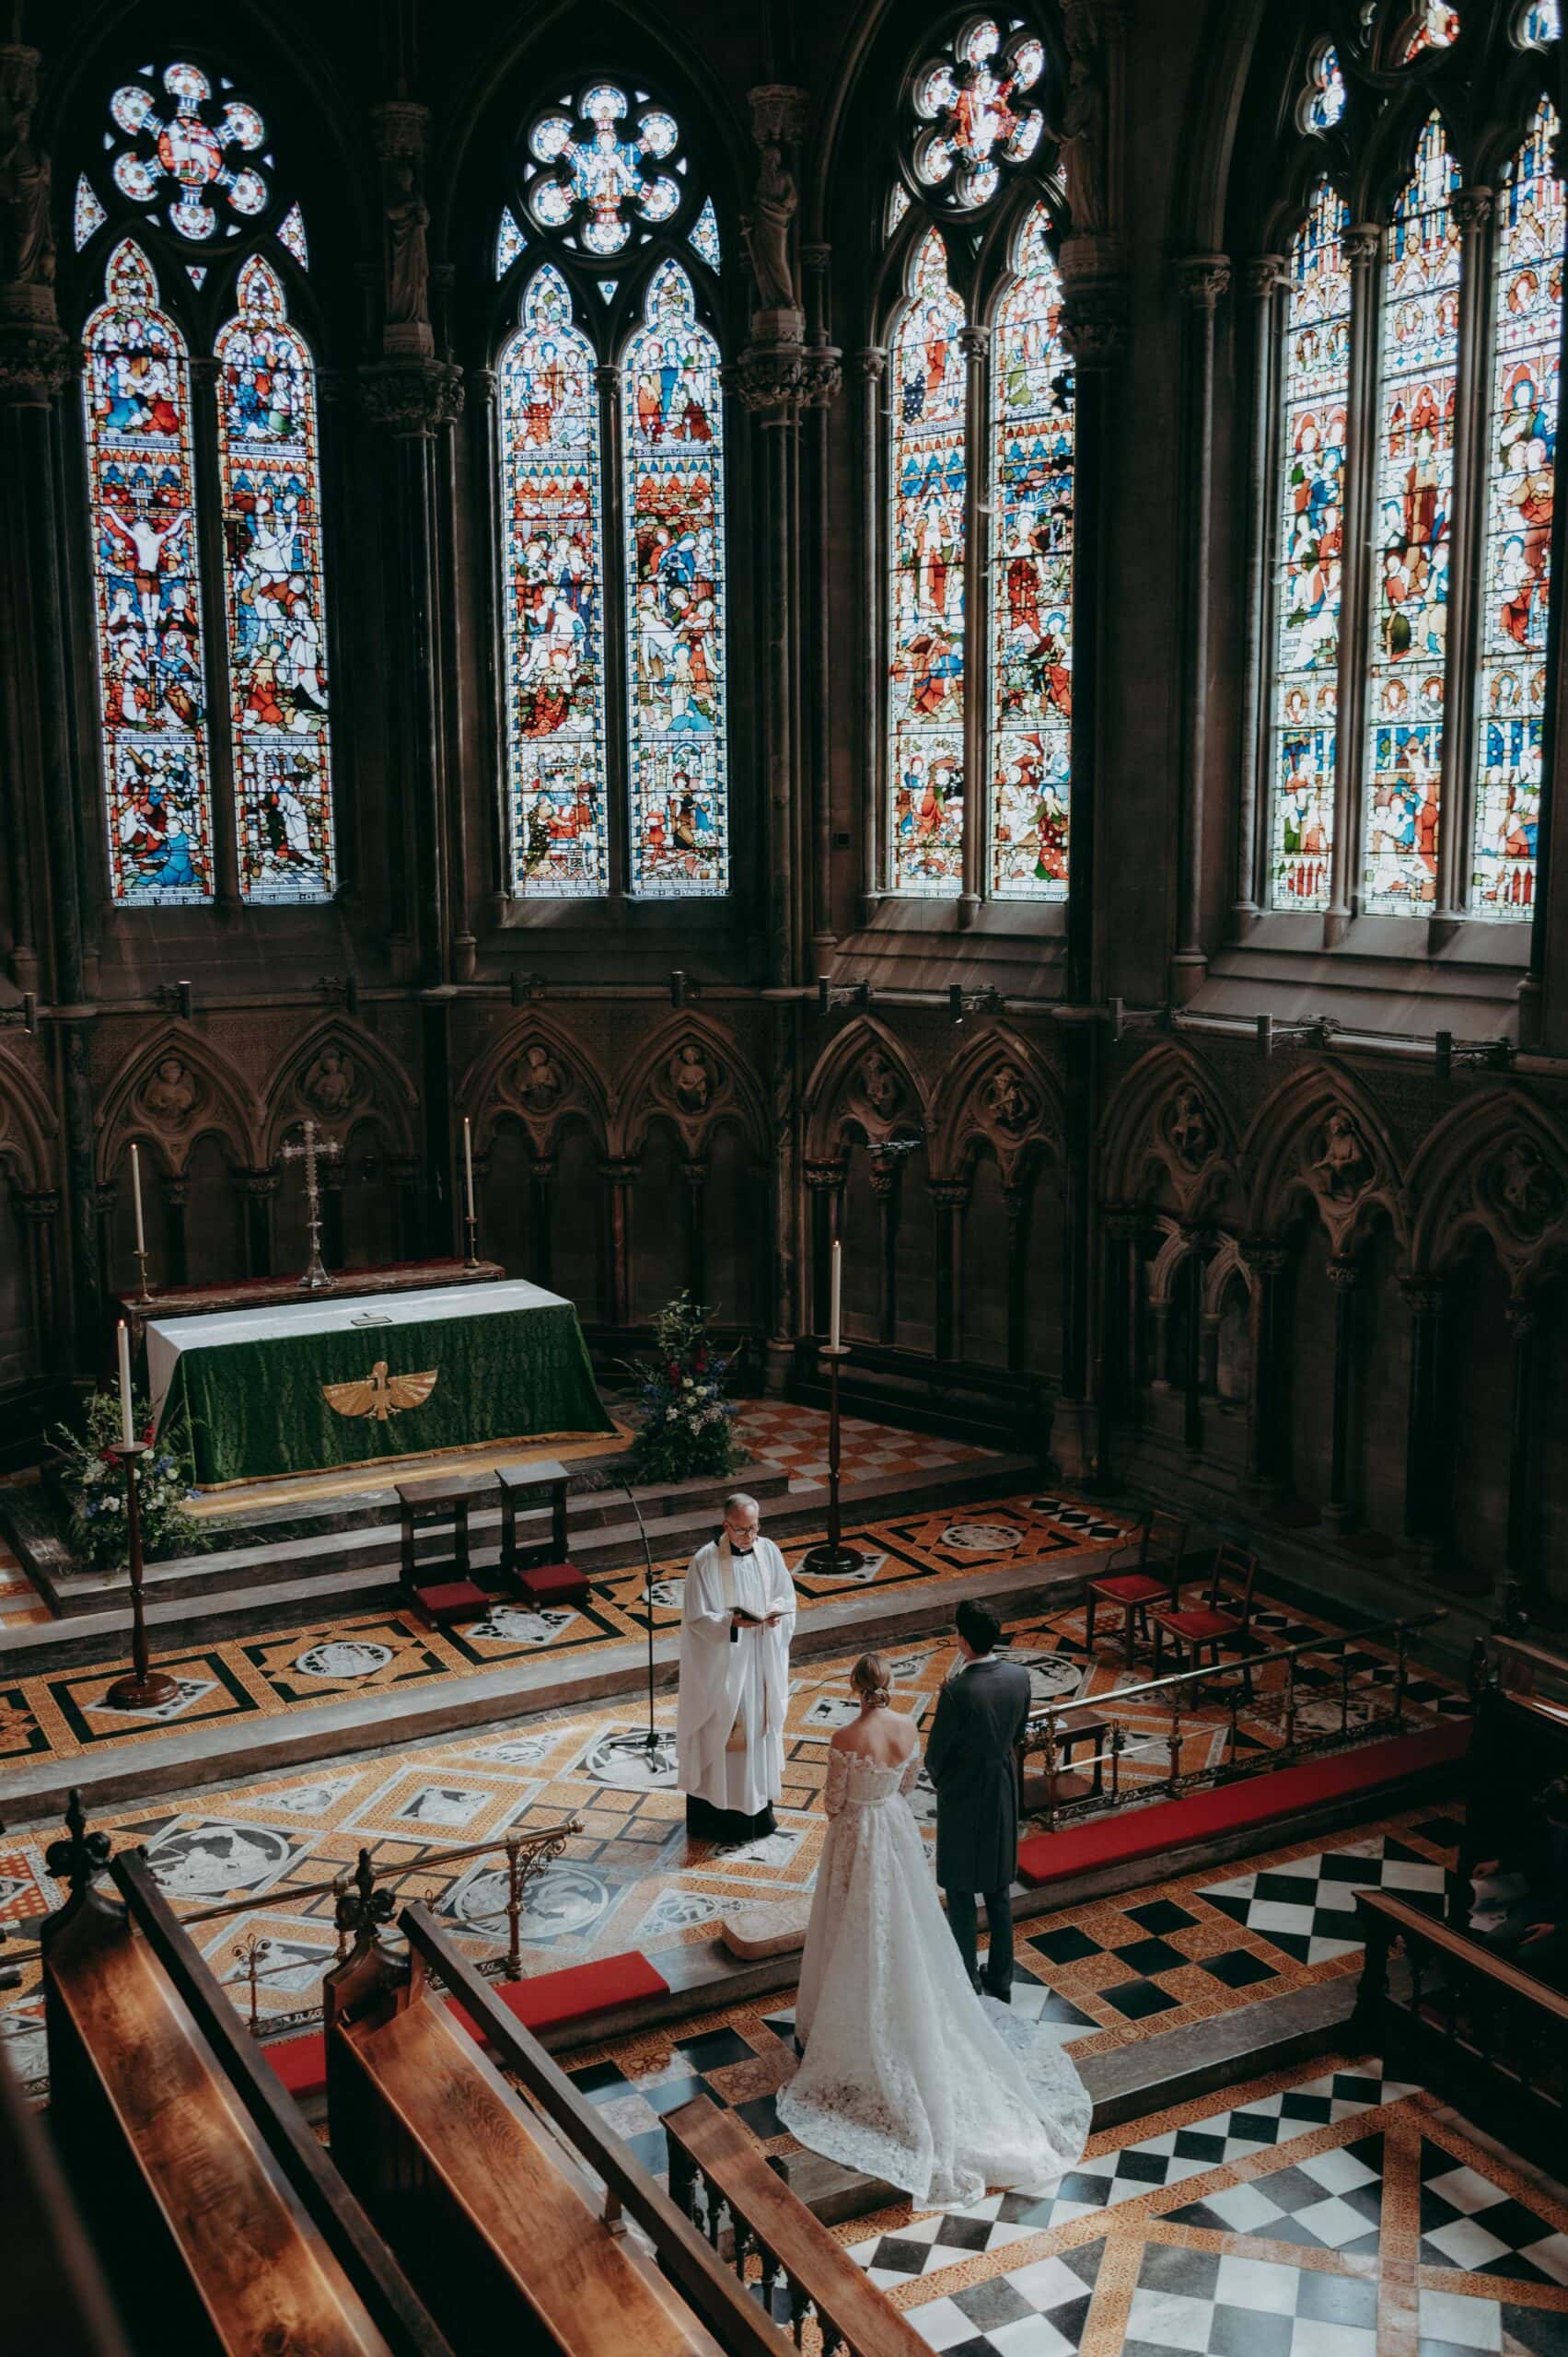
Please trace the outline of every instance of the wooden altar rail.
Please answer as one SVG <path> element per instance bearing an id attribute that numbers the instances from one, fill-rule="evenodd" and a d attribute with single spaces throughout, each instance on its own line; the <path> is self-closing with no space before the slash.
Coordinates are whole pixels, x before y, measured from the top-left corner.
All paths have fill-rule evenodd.
<path id="1" fill-rule="evenodd" d="M 788 2343 L 754 2298 L 742 2288 L 694 2226 L 528 2030 L 513 2015 L 470 1961 L 450 1941 L 422 1902 L 405 1908 L 398 1922 L 412 1952 L 460 2003 L 505 2069 L 571 2149 L 603 2183 L 606 2221 L 613 2226 L 624 2213 L 649 2237 L 661 2271 L 686 2305 L 730 2357 L 788 2357 Z M 623 2339 L 612 2357 L 620 2357 L 628 2345 Z M 903 2357 L 904 2343 L 890 2344 Z"/>
<path id="2" fill-rule="evenodd" d="M 1376 1621 L 1349 1631 L 1326 1632 L 1283 1648 L 1250 1652 L 1237 1661 L 1179 1671 L 1098 1695 L 1065 1699 L 1031 1713 L 1017 1746 L 1020 1783 L 1026 1787 L 1031 1759 L 1043 1755 L 1044 1803 L 1033 1810 L 1053 1832 L 1061 1822 L 1148 1800 L 1157 1787 L 1151 1782 L 1122 1784 L 1121 1757 L 1133 1745 L 1157 1744 L 1162 1736 L 1146 1730 L 1128 1730 L 1120 1715 L 1128 1705 L 1167 1701 L 1171 1721 L 1165 1737 L 1169 1769 L 1162 1788 L 1172 1798 L 1211 1784 L 1269 1772 L 1311 1755 L 1333 1751 L 1386 1726 L 1401 1732 L 1405 1724 L 1409 1639 L 1447 1617 L 1441 1608 L 1416 1617 Z M 1333 1655 L 1340 1656 L 1340 1725 L 1301 1734 L 1295 1665 L 1303 1655 Z M 1222 1759 L 1183 1776 L 1179 1764 L 1184 1730 L 1192 1705 L 1204 1688 L 1221 1687 L 1228 1712 L 1228 1740 Z M 1395 1672 L 1388 1704 L 1353 1727 L 1349 1719 L 1353 1680 L 1349 1651 L 1392 1637 Z M 1255 1718 L 1278 1717 L 1282 1744 L 1244 1763 L 1237 1759 L 1237 1721 L 1245 1689 L 1255 1672 L 1283 1662 L 1285 1673 L 1278 1697 L 1255 1692 L 1251 1707 Z M 1093 1724 L 1096 1749 L 1085 1764 L 1095 1770 L 1093 1787 L 1063 1796 L 1063 1750 L 1074 1748 L 1073 1719 Z M 1102 1789 L 1108 1765 L 1110 1791 Z"/>
<path id="3" fill-rule="evenodd" d="M 1473 2112 L 1478 2120 L 1551 2168 L 1559 2169 L 1568 2142 L 1568 1997 L 1485 1945 L 1388 1892 L 1366 1889 L 1356 1893 L 1365 1947 L 1352 2033 L 1390 2064 Z M 1408 1966 L 1408 1990 L 1396 1993 L 1389 1974 L 1390 1951 L 1401 1947 Z"/>
<path id="4" fill-rule="evenodd" d="M 702 2095 L 665 2117 L 671 2196 L 716 2248 L 727 2221 L 738 2277 L 756 2259 L 763 2298 L 771 2313 L 782 2284 L 795 2345 L 801 2348 L 806 2322 L 815 2316 L 826 2357 L 929 2357 L 928 2344 L 789 2188 L 780 2161 L 771 2161 L 733 2114 Z"/>

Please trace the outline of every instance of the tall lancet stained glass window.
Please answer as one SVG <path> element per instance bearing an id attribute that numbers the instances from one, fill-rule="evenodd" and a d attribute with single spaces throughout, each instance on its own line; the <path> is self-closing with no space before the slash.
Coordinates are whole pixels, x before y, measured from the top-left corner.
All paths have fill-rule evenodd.
<path id="1" fill-rule="evenodd" d="M 236 314 L 217 336 L 215 354 L 220 371 L 218 424 L 225 552 L 225 587 L 240 890 L 253 903 L 329 899 L 335 884 L 316 379 L 311 355 L 300 332 L 289 323 L 282 284 L 267 261 L 255 255 L 239 271 Z"/>
<path id="2" fill-rule="evenodd" d="M 1061 335 L 1062 290 L 1041 206 L 1026 222 L 1016 251 L 1016 273 L 998 312 L 993 346 L 991 626 L 993 718 L 992 891 L 1010 899 L 1061 900 L 1067 896 L 1070 761 L 1074 505 L 1074 377 Z"/>
<path id="3" fill-rule="evenodd" d="M 680 265 L 667 260 L 656 267 L 645 297 L 644 319 L 624 346 L 621 389 L 632 889 L 649 898 L 713 894 L 727 889 L 729 857 L 726 760 L 726 717 L 722 414 L 718 346 L 697 317 L 691 285 Z"/>
<path id="4" fill-rule="evenodd" d="M 1274 661 L 1271 736 L 1272 903 L 1281 910 L 1318 911 L 1328 905 L 1333 829 L 1352 281 L 1344 246 L 1349 210 L 1326 181 L 1317 187 L 1288 255 L 1282 373 L 1280 502 L 1276 518 Z"/>
<path id="5" fill-rule="evenodd" d="M 943 242 L 934 228 L 916 250 L 909 298 L 900 318 L 890 350 L 889 655 L 889 883 L 894 892 L 930 898 L 955 898 L 961 888 L 964 826 L 965 362 L 959 340 L 965 311 L 949 281 Z"/>
<path id="6" fill-rule="evenodd" d="M 1379 396 L 1376 420 L 1365 837 L 1362 907 L 1369 914 L 1423 914 L 1435 900 L 1458 341 L 1460 239 L 1451 200 L 1459 181 L 1435 114 L 1420 134 L 1413 172 L 1393 208 L 1382 272 Z"/>
<path id="7" fill-rule="evenodd" d="M 138 245 L 126 238 L 109 256 L 104 301 L 86 324 L 84 389 L 97 646 L 112 897 L 124 905 L 210 901 L 214 887 L 203 654 L 192 459 L 190 374 L 186 348 L 175 324 L 161 311 L 155 273 Z"/>
<path id="8" fill-rule="evenodd" d="M 602 894 L 608 888 L 606 730 L 602 636 L 604 584 L 600 437 L 593 347 L 574 322 L 570 294 L 559 272 L 547 265 L 536 271 L 524 292 L 520 327 L 503 350 L 499 367 L 508 805 L 514 889 L 577 897 Z"/>
<path id="9" fill-rule="evenodd" d="M 1559 120 L 1544 99 L 1497 192 L 1493 341 L 1483 529 L 1485 537 L 1477 724 L 1477 775 L 1471 888 L 1472 912 L 1481 918 L 1528 919 L 1534 901 L 1542 720 L 1546 697 L 1546 645 L 1564 250 L 1563 190 L 1551 165 Z"/>

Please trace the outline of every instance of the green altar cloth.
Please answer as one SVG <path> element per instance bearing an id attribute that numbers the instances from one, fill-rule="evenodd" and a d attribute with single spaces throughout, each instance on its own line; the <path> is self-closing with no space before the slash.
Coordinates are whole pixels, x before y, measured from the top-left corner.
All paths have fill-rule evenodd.
<path id="1" fill-rule="evenodd" d="M 561 1297 L 517 1280 L 486 1286 L 428 1289 L 395 1296 L 343 1297 L 211 1317 L 156 1320 L 146 1328 L 150 1390 L 160 1430 L 188 1425 L 197 1484 L 205 1486 L 455 1449 L 495 1441 L 586 1436 L 615 1430 L 598 1395 L 575 1307 Z"/>

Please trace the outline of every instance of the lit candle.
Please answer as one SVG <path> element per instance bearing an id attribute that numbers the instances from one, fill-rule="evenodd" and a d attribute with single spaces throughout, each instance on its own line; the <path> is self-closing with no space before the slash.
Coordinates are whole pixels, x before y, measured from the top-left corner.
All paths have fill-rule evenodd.
<path id="1" fill-rule="evenodd" d="M 842 1244 L 835 1239 L 831 1247 L 830 1346 L 836 1351 L 841 1345 L 842 1279 Z"/>
<path id="2" fill-rule="evenodd" d="M 118 1352 L 122 1420 L 122 1438 L 124 1446 L 132 1446 L 134 1442 L 131 1373 L 130 1334 L 127 1323 L 122 1318 L 118 1325 Z"/>
<path id="3" fill-rule="evenodd" d="M 138 1254 L 145 1251 L 143 1206 L 139 1166 L 139 1148 L 134 1142 L 131 1147 L 131 1163 L 136 1247 Z"/>
<path id="4" fill-rule="evenodd" d="M 463 1120 L 467 1217 L 470 1223 L 475 1220 L 471 1145 L 471 1127 L 470 1118 L 465 1116 Z"/>

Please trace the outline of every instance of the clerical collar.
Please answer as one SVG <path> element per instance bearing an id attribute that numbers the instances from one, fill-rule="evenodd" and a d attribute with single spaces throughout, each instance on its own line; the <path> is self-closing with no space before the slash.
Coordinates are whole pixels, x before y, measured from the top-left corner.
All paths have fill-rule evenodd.
<path id="1" fill-rule="evenodd" d="M 750 1547 L 743 1548 L 738 1546 L 731 1539 L 730 1550 L 732 1554 L 749 1558 L 754 1551 L 754 1548 Z"/>

